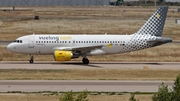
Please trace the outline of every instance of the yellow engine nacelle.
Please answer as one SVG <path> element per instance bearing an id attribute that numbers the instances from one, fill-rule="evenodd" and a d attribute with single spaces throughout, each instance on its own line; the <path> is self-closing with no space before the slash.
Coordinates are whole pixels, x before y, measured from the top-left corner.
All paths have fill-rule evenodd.
<path id="1" fill-rule="evenodd" d="M 55 61 L 70 61 L 72 59 L 73 55 L 72 51 L 55 51 L 54 53 L 54 57 Z"/>

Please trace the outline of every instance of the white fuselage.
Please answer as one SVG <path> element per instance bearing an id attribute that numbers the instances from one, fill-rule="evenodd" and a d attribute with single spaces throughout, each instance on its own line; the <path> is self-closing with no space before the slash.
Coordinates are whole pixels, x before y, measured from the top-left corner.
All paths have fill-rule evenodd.
<path id="1" fill-rule="evenodd" d="M 16 40 L 21 41 L 23 42 L 14 42 L 8 45 L 7 48 L 9 50 L 13 52 L 24 54 L 36 55 L 40 54 L 38 55 L 54 54 L 54 51 L 57 50 L 73 51 L 75 47 L 75 49 L 80 47 L 80 49 L 81 53 L 86 55 L 87 56 L 91 55 L 110 54 L 116 54 L 121 53 L 134 51 L 143 49 L 151 47 L 157 42 L 149 42 L 146 40 L 156 40 L 162 37 L 160 37 L 148 35 L 145 36 L 134 34 L 131 35 L 29 35 L 17 38 Z M 100 46 L 102 47 L 95 48 L 91 48 L 95 46 Z"/>
<path id="2" fill-rule="evenodd" d="M 67 50 L 69 46 L 69 48 L 75 47 L 92 46 L 102 45 L 102 48 L 100 49 L 95 49 L 91 51 L 88 52 L 87 55 L 109 54 L 113 54 L 122 53 L 131 50 L 124 50 L 125 46 L 128 45 L 129 41 L 132 39 L 133 35 L 27 35 L 29 36 L 24 36 L 17 39 L 15 40 L 22 40 L 22 43 L 20 43 L 14 42 L 8 45 L 8 50 L 12 51 L 13 52 L 24 54 L 53 54 L 56 47 L 61 50 Z M 143 37 L 142 40 L 144 40 Z M 136 48 L 136 45 L 135 46 Z"/>

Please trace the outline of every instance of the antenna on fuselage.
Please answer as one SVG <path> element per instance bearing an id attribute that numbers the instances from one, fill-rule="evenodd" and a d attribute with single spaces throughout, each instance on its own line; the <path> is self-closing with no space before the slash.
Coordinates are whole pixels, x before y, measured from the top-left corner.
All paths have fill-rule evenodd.
<path id="1" fill-rule="evenodd" d="M 107 32 L 104 34 L 107 35 Z"/>

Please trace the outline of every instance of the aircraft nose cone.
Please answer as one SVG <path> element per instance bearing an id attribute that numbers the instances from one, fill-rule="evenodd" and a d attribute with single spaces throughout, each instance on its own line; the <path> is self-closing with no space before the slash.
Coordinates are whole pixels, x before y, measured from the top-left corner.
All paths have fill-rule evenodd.
<path id="1" fill-rule="evenodd" d="M 8 52 L 9 51 L 12 51 L 12 47 L 13 49 L 12 44 L 9 44 L 7 47 Z"/>

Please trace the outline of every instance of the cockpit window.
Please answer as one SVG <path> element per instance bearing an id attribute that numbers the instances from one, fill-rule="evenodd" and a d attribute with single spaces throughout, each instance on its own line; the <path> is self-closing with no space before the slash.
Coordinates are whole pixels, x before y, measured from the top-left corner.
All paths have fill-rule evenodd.
<path id="1" fill-rule="evenodd" d="M 15 40 L 14 43 L 22 43 L 22 40 Z"/>

